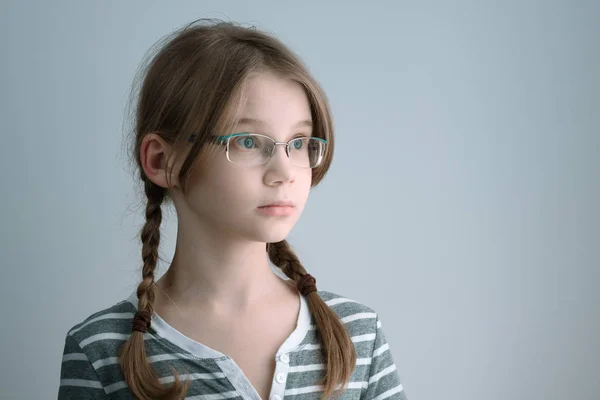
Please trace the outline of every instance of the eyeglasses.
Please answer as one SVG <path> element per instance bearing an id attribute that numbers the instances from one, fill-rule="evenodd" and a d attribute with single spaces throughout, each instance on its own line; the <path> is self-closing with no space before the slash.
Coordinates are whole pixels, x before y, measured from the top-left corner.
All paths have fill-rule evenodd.
<path id="1" fill-rule="evenodd" d="M 284 145 L 286 149 L 286 153 L 293 165 L 302 168 L 314 168 L 320 165 L 322 161 L 327 141 L 321 138 L 313 137 L 300 137 L 294 138 L 287 142 L 277 142 L 273 139 L 265 135 L 245 132 L 228 135 L 214 137 L 215 143 L 219 145 L 225 145 L 227 159 L 232 163 L 245 166 L 257 166 L 266 164 L 275 152 L 275 145 Z M 194 140 L 196 135 L 190 136 L 190 143 Z"/>

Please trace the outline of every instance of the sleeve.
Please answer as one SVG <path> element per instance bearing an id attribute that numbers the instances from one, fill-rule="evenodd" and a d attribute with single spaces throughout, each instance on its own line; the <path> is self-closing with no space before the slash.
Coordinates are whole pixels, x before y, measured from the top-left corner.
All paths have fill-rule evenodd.
<path id="1" fill-rule="evenodd" d="M 400 377 L 384 333 L 381 327 L 381 322 L 378 315 L 376 318 L 376 329 L 374 343 L 371 358 L 371 363 L 367 381 L 366 390 L 361 397 L 361 400 L 381 400 L 385 399 L 392 400 L 407 400 L 407 398 L 400 380 Z"/>
<path id="2" fill-rule="evenodd" d="M 60 384 L 58 394 L 58 400 L 68 400 L 72 399 L 91 400 L 108 399 L 103 387 L 95 370 L 87 356 L 73 337 L 67 333 L 63 354 L 60 377 Z"/>

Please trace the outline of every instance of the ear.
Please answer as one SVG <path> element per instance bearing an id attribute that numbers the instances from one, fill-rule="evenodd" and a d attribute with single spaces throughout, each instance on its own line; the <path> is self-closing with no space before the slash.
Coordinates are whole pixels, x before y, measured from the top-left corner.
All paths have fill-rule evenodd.
<path id="1" fill-rule="evenodd" d="M 158 134 L 150 133 L 143 138 L 140 148 L 140 158 L 143 170 L 148 179 L 157 185 L 164 188 L 175 187 L 179 187 L 179 183 L 177 177 L 179 169 L 175 168 L 170 172 L 173 162 L 173 157 L 171 157 L 169 168 L 167 170 L 167 160 L 170 155 L 172 150 L 170 145 L 163 140 Z M 166 179 L 168 175 L 169 180 Z"/>

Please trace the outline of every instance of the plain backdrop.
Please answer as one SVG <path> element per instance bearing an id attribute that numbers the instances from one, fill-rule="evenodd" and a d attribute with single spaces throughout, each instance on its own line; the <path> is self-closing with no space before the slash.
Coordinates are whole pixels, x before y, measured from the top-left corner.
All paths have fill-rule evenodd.
<path id="1" fill-rule="evenodd" d="M 334 113 L 337 147 L 330 173 L 313 192 L 304 213 L 289 239 L 309 272 L 316 276 L 318 287 L 353 299 L 374 308 L 380 315 L 405 391 L 410 400 L 598 399 L 600 391 L 600 211 L 600 1 L 178 1 L 5 1 L 0 2 L 1 229 L 1 399 L 56 398 L 65 335 L 69 329 L 92 313 L 124 299 L 141 279 L 141 246 L 137 234 L 143 222 L 143 203 L 130 168 L 124 140 L 125 108 L 136 69 L 152 43 L 196 18 L 212 17 L 254 25 L 277 35 L 300 55 L 327 93 Z M 176 230 L 175 213 L 169 211 L 162 230 L 161 258 L 171 261 Z"/>

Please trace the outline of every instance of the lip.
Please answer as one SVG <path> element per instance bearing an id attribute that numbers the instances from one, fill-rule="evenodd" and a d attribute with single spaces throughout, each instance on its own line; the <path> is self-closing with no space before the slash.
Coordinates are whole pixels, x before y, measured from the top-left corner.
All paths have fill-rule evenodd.
<path id="1" fill-rule="evenodd" d="M 295 206 L 293 202 L 289 201 L 276 201 L 266 205 L 258 207 L 257 210 L 264 215 L 271 216 L 288 216 L 292 215 L 295 211 Z"/>
<path id="2" fill-rule="evenodd" d="M 290 201 L 283 200 L 281 201 L 275 201 L 265 205 L 261 206 L 259 206 L 259 208 L 270 207 L 295 207 L 295 205 L 294 203 Z"/>

